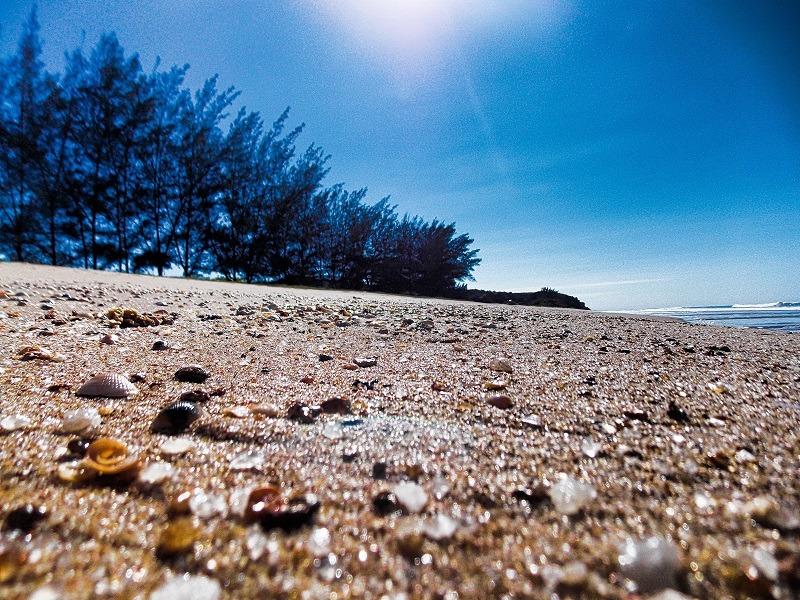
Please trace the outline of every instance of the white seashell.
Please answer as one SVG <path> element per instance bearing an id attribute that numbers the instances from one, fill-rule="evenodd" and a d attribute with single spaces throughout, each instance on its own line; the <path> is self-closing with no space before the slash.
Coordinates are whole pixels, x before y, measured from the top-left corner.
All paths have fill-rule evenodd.
<path id="1" fill-rule="evenodd" d="M 558 512 L 565 515 L 572 515 L 576 514 L 591 503 L 597 497 L 597 493 L 593 485 L 574 479 L 569 476 L 554 483 L 550 490 L 550 497 Z"/>
<path id="2" fill-rule="evenodd" d="M 183 454 L 194 448 L 195 444 L 192 440 L 185 438 L 175 438 L 166 441 L 160 445 L 159 450 L 165 456 L 175 456 Z"/>
<path id="3" fill-rule="evenodd" d="M 102 421 L 101 415 L 97 409 L 91 407 L 65 411 L 61 428 L 64 433 L 79 433 L 94 428 L 99 427 Z"/>
<path id="4" fill-rule="evenodd" d="M 119 374 L 113 373 L 100 373 L 89 380 L 85 383 L 77 390 L 76 395 L 82 396 L 116 398 L 126 398 L 134 395 L 138 393 L 137 388 L 125 377 Z"/>

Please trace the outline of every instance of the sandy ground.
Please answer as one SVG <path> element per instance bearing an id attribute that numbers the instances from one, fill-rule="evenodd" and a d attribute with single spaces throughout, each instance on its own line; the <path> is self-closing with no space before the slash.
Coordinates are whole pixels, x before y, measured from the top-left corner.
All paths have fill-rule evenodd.
<path id="1" fill-rule="evenodd" d="M 403 598 L 700 597 L 796 597 L 800 584 L 800 439 L 800 336 L 595 313 L 415 299 L 361 293 L 288 289 L 156 278 L 0 263 L 0 598 Z M 121 475 L 97 475 L 83 454 L 85 442 L 99 438 L 118 440 L 131 458 Z M 138 391 L 129 398 L 93 398 L 76 395 L 83 382 L 100 372 L 121 373 Z M 153 433 L 150 425 L 163 408 L 196 390 L 201 401 L 169 412 L 176 420 L 194 410 L 201 417 L 178 434 Z M 210 375 L 203 383 L 177 381 L 176 371 L 194 364 Z M 85 430 L 68 432 L 76 409 L 95 410 Z M 141 326 L 119 328 L 120 306 Z M 169 447 L 185 442 L 186 450 L 178 455 Z"/>

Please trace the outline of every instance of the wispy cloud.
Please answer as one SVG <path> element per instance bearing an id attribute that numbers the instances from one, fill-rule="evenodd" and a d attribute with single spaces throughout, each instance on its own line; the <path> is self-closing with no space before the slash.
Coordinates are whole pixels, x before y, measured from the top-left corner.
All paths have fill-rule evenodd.
<path id="1" fill-rule="evenodd" d="M 560 289 L 571 290 L 576 290 L 596 288 L 607 288 L 632 285 L 636 285 L 650 283 L 655 283 L 669 281 L 665 278 L 644 278 L 642 279 L 633 279 L 621 280 L 575 284 L 564 286 L 560 286 Z"/>

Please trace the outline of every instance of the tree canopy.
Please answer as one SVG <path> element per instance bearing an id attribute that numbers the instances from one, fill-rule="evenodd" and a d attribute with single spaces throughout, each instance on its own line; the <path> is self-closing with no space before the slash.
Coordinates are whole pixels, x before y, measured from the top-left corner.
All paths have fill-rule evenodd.
<path id="1" fill-rule="evenodd" d="M 16 53 L 0 61 L 0 257 L 10 260 L 145 273 L 220 276 L 233 281 L 276 282 L 433 295 L 445 294 L 470 278 L 480 260 L 469 235 L 457 233 L 455 225 L 399 214 L 387 197 L 369 205 L 366 188 L 350 191 L 340 184 L 325 185 L 331 157 L 315 144 L 297 148 L 304 126 L 289 127 L 289 108 L 269 126 L 259 113 L 233 109 L 240 95 L 234 88 L 219 89 L 216 76 L 210 77 L 200 89 L 192 91 L 184 83 L 188 66 L 144 70 L 137 54 L 127 55 L 114 33 L 105 34 L 87 54 L 80 47 L 67 55 L 62 73 L 49 73 L 42 62 L 37 13 L 34 7 L 23 29 Z"/>

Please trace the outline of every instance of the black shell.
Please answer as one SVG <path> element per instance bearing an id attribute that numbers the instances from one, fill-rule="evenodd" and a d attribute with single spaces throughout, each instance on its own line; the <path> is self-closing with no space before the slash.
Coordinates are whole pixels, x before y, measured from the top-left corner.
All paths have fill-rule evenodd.
<path id="1" fill-rule="evenodd" d="M 210 375 L 210 373 L 201 367 L 196 365 L 192 365 L 181 367 L 175 374 L 175 379 L 178 381 L 196 383 L 203 383 Z"/>
<path id="2" fill-rule="evenodd" d="M 377 494 L 373 499 L 373 511 L 380 516 L 397 516 L 403 514 L 403 509 L 394 493 L 388 491 L 384 491 Z"/>
<path id="3" fill-rule="evenodd" d="M 176 434 L 186 430 L 190 425 L 201 417 L 204 412 L 193 402 L 181 400 L 172 403 L 162 409 L 151 424 L 151 431 L 155 433 Z"/>

